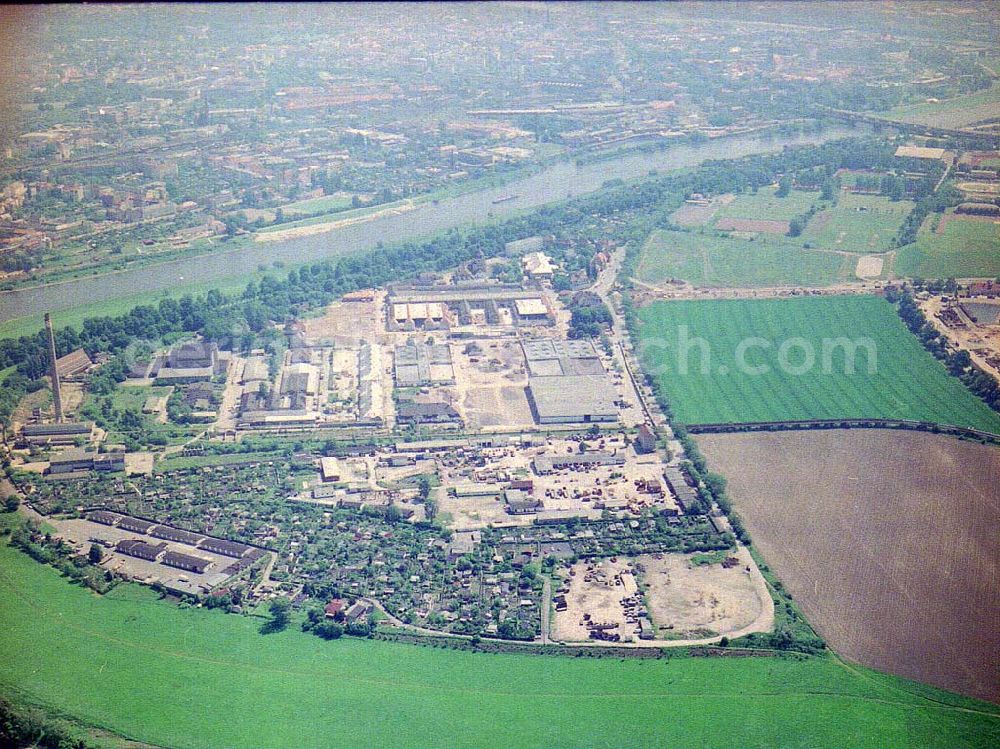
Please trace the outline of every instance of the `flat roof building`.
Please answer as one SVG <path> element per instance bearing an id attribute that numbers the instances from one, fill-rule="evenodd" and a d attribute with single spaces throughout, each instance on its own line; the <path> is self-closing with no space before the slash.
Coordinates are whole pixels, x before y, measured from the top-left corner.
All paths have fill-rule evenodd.
<path id="1" fill-rule="evenodd" d="M 454 381 L 454 373 L 450 349 L 447 345 L 441 344 L 428 345 L 423 343 L 410 342 L 396 347 L 394 351 L 394 364 L 395 382 L 398 387 L 413 387 L 437 383 L 450 383 Z"/>
<path id="2" fill-rule="evenodd" d="M 524 354 L 529 375 L 533 377 L 544 377 L 568 375 L 600 375 L 605 371 L 596 349 L 591 341 L 583 339 L 576 340 L 532 339 L 522 341 L 522 350 Z"/>
<path id="3" fill-rule="evenodd" d="M 64 422 L 62 423 L 40 424 L 31 424 L 23 426 L 22 433 L 24 441 L 29 444 L 38 445 L 50 444 L 55 445 L 65 445 L 72 444 L 78 439 L 91 440 L 93 432 L 93 422 Z"/>
<path id="4" fill-rule="evenodd" d="M 609 378 L 603 374 L 575 375 L 529 377 L 528 394 L 533 413 L 539 424 L 616 422 L 618 418 L 618 411 L 614 403 L 614 388 Z"/>
<path id="5" fill-rule="evenodd" d="M 320 460 L 320 470 L 322 481 L 327 482 L 340 482 L 343 475 L 339 461 L 334 457 L 322 457 Z"/>

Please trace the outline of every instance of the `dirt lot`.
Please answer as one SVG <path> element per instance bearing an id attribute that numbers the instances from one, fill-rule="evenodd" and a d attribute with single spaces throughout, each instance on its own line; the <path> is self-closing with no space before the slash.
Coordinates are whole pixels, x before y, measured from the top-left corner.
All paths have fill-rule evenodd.
<path id="1" fill-rule="evenodd" d="M 867 255 L 858 258 L 855 273 L 858 277 L 863 279 L 870 278 L 877 278 L 882 274 L 884 262 L 883 257 Z"/>
<path id="2" fill-rule="evenodd" d="M 657 638 L 698 637 L 735 632 L 753 623 L 761 613 L 765 605 L 757 585 L 741 563 L 727 569 L 721 564 L 692 565 L 690 560 L 697 555 L 664 554 L 636 558 L 644 571 L 641 578 L 648 587 L 646 599 L 651 617 L 657 631 Z"/>
<path id="3" fill-rule="evenodd" d="M 783 235 L 788 233 L 789 229 L 789 222 L 764 219 L 751 219 L 733 218 L 727 217 L 718 221 L 716 225 L 717 229 L 726 231 L 731 230 L 741 232 L 757 232 Z"/>
<path id="4" fill-rule="evenodd" d="M 969 310 L 975 310 L 977 302 L 964 300 L 960 310 L 950 303 L 944 303 L 941 297 L 933 297 L 918 303 L 929 322 L 953 344 L 969 353 L 974 363 L 987 372 L 1000 379 L 1000 324 L 976 323 L 965 313 Z M 949 327 L 937 316 L 949 308 L 959 313 L 959 319 L 966 323 L 966 327 Z M 986 314 L 982 314 L 982 320 L 987 320 Z M 986 305 L 985 299 L 981 304 Z"/>
<path id="5" fill-rule="evenodd" d="M 698 441 L 712 468 L 728 477 L 732 496 L 761 552 L 804 610 L 807 617 L 836 652 L 866 665 L 1000 703 L 1000 626 L 1000 549 L 996 537 L 1000 518 L 1000 449 L 923 433 L 882 430 L 824 431 L 699 436 Z"/>
<path id="6" fill-rule="evenodd" d="M 502 340 L 481 340 L 464 347 L 454 347 L 453 355 L 455 387 L 459 395 L 459 409 L 471 429 L 507 427 L 511 429 L 519 429 L 533 426 L 534 421 L 524 388 L 527 383 L 523 357 L 516 339 Z"/>
<path id="7" fill-rule="evenodd" d="M 383 293 L 379 293 L 372 302 L 335 302 L 329 305 L 322 316 L 303 320 L 305 338 L 312 342 L 336 341 L 338 339 L 349 339 L 375 341 L 378 333 L 382 332 L 378 324 L 382 314 L 382 303 Z"/>

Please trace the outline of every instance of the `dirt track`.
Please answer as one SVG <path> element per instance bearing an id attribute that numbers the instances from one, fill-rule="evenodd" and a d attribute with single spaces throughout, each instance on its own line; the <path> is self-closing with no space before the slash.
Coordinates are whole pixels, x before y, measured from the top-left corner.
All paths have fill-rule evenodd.
<path id="1" fill-rule="evenodd" d="M 697 438 L 712 468 L 729 478 L 731 494 L 761 552 L 833 650 L 865 665 L 1000 703 L 1000 627 L 996 626 L 1000 603 L 1000 449 L 924 433 L 881 430 L 825 431 L 708 435 Z"/>

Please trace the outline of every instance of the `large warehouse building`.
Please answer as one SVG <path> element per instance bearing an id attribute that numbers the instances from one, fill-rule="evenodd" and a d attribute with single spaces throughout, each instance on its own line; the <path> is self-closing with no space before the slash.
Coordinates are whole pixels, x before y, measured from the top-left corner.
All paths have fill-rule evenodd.
<path id="1" fill-rule="evenodd" d="M 528 387 L 529 401 L 538 424 L 614 422 L 618 420 L 618 412 L 614 402 L 614 387 L 607 375 L 603 374 L 573 375 L 530 377 Z"/>

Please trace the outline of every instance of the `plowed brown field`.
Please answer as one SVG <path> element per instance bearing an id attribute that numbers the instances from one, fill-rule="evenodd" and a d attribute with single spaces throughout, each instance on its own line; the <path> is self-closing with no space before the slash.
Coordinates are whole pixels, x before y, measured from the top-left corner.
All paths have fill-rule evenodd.
<path id="1" fill-rule="evenodd" d="M 1000 449 L 924 433 L 883 430 L 817 431 L 698 436 L 711 468 L 729 478 L 730 493 L 760 551 L 828 644 L 839 654 L 869 666 L 995 702 L 1000 700 Z"/>

